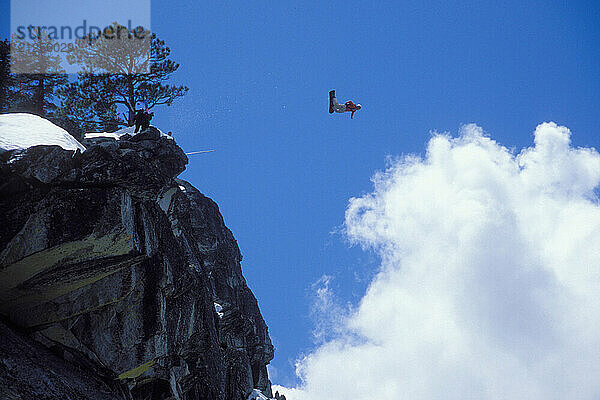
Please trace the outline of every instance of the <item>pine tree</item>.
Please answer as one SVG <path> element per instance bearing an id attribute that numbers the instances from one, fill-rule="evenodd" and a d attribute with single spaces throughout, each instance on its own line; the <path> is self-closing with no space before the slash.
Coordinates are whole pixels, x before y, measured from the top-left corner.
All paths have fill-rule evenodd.
<path id="1" fill-rule="evenodd" d="M 10 42 L 6 39 L 0 41 L 0 113 L 8 111 L 11 103 L 14 92 L 14 86 L 13 76 L 10 72 Z"/>
<path id="2" fill-rule="evenodd" d="M 69 62 L 79 64 L 84 72 L 80 73 L 77 81 L 66 86 L 60 93 L 65 99 L 59 111 L 79 121 L 88 129 L 92 127 L 105 130 L 115 129 L 123 125 L 132 125 L 137 105 L 145 102 L 149 108 L 165 104 L 169 107 L 175 99 L 184 95 L 189 88 L 182 86 L 174 86 L 163 83 L 179 68 L 178 64 L 169 59 L 170 51 L 164 42 L 148 31 L 131 32 L 121 25 L 114 23 L 110 32 L 112 38 L 99 34 L 80 39 L 76 42 L 75 49 L 68 58 Z M 147 38 L 143 40 L 137 39 L 134 33 Z M 114 37 L 116 32 L 121 32 L 121 39 Z"/>
<path id="3" fill-rule="evenodd" d="M 15 87 L 15 95 L 9 108 L 15 111 L 28 111 L 44 117 L 49 115 L 57 108 L 54 102 L 58 89 L 67 83 L 67 76 L 61 64 L 62 60 L 60 55 L 54 51 L 54 46 L 57 42 L 48 38 L 47 34 L 38 31 L 36 38 L 32 40 L 22 40 L 13 35 L 10 58 L 12 77 L 10 84 Z"/>
<path id="4" fill-rule="evenodd" d="M 10 45 L 8 40 L 1 40 L 0 43 L 0 112 L 7 112 L 11 99 L 12 76 L 10 72 Z"/>

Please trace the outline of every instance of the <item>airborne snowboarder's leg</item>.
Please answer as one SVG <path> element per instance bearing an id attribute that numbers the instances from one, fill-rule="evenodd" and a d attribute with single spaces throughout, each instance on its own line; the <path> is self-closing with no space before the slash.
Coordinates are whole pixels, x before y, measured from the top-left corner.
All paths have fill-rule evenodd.
<path id="1" fill-rule="evenodd" d="M 335 96 L 335 90 L 334 90 L 330 92 L 330 111 L 331 109 L 334 111 L 338 113 L 344 113 L 346 110 L 346 105 L 344 104 L 339 104 L 336 97 Z"/>
<path id="2" fill-rule="evenodd" d="M 335 90 L 333 90 L 329 92 L 329 113 L 333 113 L 334 111 L 334 105 L 333 101 L 335 98 Z"/>

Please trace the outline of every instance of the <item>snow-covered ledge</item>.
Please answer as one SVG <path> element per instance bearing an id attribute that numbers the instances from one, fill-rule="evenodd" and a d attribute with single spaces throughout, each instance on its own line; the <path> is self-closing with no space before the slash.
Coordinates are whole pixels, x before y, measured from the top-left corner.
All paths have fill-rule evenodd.
<path id="1" fill-rule="evenodd" d="M 113 132 L 91 132 L 85 133 L 84 138 L 87 139 L 110 138 L 113 139 L 118 140 L 126 134 L 132 136 L 136 135 L 134 126 L 129 127 L 125 127 Z M 174 139 L 167 134 L 166 134 L 157 128 L 161 136 L 168 137 L 166 138 Z"/>
<path id="2" fill-rule="evenodd" d="M 85 151 L 86 148 L 64 129 L 41 117 L 33 114 L 25 113 L 10 113 L 6 114 L 0 114 L 0 149 L 6 151 L 24 149 L 34 146 L 41 145 L 56 145 L 68 150 L 78 150 Z"/>

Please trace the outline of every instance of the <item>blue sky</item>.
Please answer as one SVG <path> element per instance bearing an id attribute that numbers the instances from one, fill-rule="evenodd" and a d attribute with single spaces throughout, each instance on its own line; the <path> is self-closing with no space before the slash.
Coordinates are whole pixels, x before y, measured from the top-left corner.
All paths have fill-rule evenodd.
<path id="1" fill-rule="evenodd" d="M 294 384 L 293 360 L 312 348 L 310 308 L 313 297 L 312 285 L 323 275 L 333 276 L 333 288 L 342 302 L 356 303 L 380 264 L 374 255 L 349 246 L 339 233 L 348 199 L 371 191 L 370 176 L 385 167 L 386 157 L 422 152 L 433 131 L 448 131 L 455 135 L 462 124 L 475 122 L 505 146 L 519 149 L 532 143 L 534 129 L 540 122 L 553 120 L 572 129 L 574 145 L 600 147 L 600 24 L 600 6 L 597 2 L 529 1 L 508 1 L 498 4 L 476 1 L 331 2 L 153 1 L 152 6 L 152 29 L 172 48 L 172 59 L 182 64 L 172 81 L 190 86 L 189 94 L 171 107 L 156 109 L 155 126 L 174 132 L 176 140 L 186 151 L 217 149 L 214 153 L 192 157 L 183 177 L 218 203 L 226 221 L 236 237 L 244 256 L 243 271 L 267 321 L 276 349 L 274 380 L 283 385 Z M 328 114 L 328 90 L 336 88 L 339 100 L 351 99 L 364 105 L 351 121 L 348 115 Z M 1 0 L 2 36 L 7 35 L 9 2 Z"/>

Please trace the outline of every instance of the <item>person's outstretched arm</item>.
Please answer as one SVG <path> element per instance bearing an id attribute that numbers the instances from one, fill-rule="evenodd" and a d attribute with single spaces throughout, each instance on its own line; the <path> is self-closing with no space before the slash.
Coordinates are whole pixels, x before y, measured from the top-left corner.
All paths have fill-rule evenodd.
<path id="1" fill-rule="evenodd" d="M 353 117 L 355 110 L 352 110 L 351 113 L 351 119 L 353 119 Z"/>

